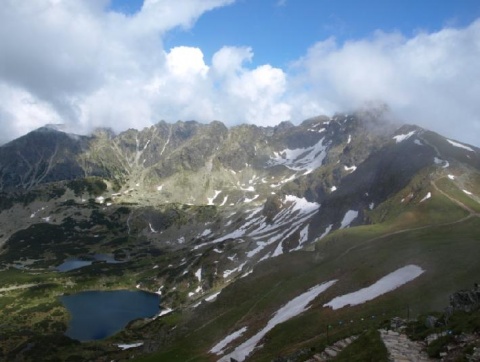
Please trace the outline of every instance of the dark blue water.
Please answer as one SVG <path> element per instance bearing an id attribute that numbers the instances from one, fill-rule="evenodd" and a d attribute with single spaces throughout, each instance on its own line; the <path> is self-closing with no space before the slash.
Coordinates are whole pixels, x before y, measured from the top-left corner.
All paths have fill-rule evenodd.
<path id="1" fill-rule="evenodd" d="M 130 321 L 141 318 L 146 318 L 155 316 L 159 311 L 159 304 L 160 300 L 158 295 L 140 291 L 89 291 L 66 296 L 62 296 L 61 300 L 69 312 L 71 317 L 66 334 L 69 337 L 81 341 L 85 341 L 103 339 L 116 333 L 125 327 Z"/>
<path id="2" fill-rule="evenodd" d="M 120 263 L 124 262 L 115 260 L 113 256 L 106 254 L 93 254 L 93 260 L 84 260 L 76 258 L 68 259 L 63 262 L 63 263 L 56 267 L 57 270 L 61 272 L 66 272 L 77 269 L 87 266 L 91 265 L 95 261 L 103 261 L 110 264 Z"/>

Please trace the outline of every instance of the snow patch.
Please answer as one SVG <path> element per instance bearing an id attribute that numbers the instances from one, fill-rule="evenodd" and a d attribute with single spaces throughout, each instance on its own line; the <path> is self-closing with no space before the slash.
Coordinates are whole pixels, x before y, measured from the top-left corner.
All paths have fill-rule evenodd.
<path id="1" fill-rule="evenodd" d="M 285 198 L 285 202 L 290 202 L 294 203 L 294 206 L 291 212 L 299 210 L 303 213 L 309 213 L 316 210 L 320 207 L 320 204 L 319 204 L 315 202 L 308 202 L 305 198 L 301 198 L 291 195 L 286 195 Z"/>
<path id="2" fill-rule="evenodd" d="M 303 245 L 308 239 L 309 225 L 306 225 L 300 232 L 299 246 Z"/>
<path id="3" fill-rule="evenodd" d="M 277 246 L 277 247 L 272 255 L 272 257 L 275 257 L 279 256 L 283 254 L 283 244 L 281 241 Z"/>
<path id="4" fill-rule="evenodd" d="M 331 307 L 334 311 L 348 305 L 353 306 L 372 300 L 381 295 L 394 290 L 403 285 L 413 280 L 422 274 L 424 270 L 418 266 L 414 265 L 408 265 L 393 272 L 385 276 L 370 286 L 359 290 L 333 299 L 324 305 L 324 307 Z"/>
<path id="5" fill-rule="evenodd" d="M 267 244 L 268 243 L 262 242 L 257 242 L 257 246 L 256 248 L 252 250 L 247 253 L 247 257 L 250 258 L 257 254 L 258 253 L 262 250 L 264 249 Z"/>
<path id="6" fill-rule="evenodd" d="M 226 203 L 228 199 L 228 195 L 226 196 L 225 196 L 223 201 L 222 202 L 219 206 L 224 206 Z"/>
<path id="7" fill-rule="evenodd" d="M 426 196 L 420 200 L 420 203 L 425 201 L 430 198 L 431 198 L 431 192 L 428 192 Z"/>
<path id="8" fill-rule="evenodd" d="M 219 355 L 223 354 L 223 349 L 229 344 L 240 337 L 247 331 L 247 327 L 244 327 L 234 332 L 226 337 L 221 341 L 214 346 L 209 352 L 212 353 Z"/>
<path id="9" fill-rule="evenodd" d="M 149 223 L 149 227 L 151 232 L 153 233 L 157 233 L 157 231 L 152 227 L 151 223 Z"/>
<path id="10" fill-rule="evenodd" d="M 348 210 L 350 211 L 347 211 L 341 223 L 340 229 L 342 229 L 348 227 L 354 219 L 358 217 L 358 211 Z"/>
<path id="11" fill-rule="evenodd" d="M 446 139 L 451 145 L 455 147 L 460 148 L 473 152 L 476 152 L 471 148 L 469 147 L 454 141 L 447 139 Z"/>
<path id="12" fill-rule="evenodd" d="M 157 191 L 162 191 L 163 187 L 163 183 L 162 185 L 157 186 Z"/>
<path id="13" fill-rule="evenodd" d="M 336 186 L 332 186 L 330 189 L 331 192 L 333 192 L 337 190 L 337 187 Z"/>
<path id="14" fill-rule="evenodd" d="M 450 174 L 448 176 L 449 179 L 454 180 L 455 178 L 455 176 Z"/>
<path id="15" fill-rule="evenodd" d="M 211 229 L 208 229 L 204 230 L 200 236 L 201 237 L 205 237 L 211 234 L 212 233 Z"/>
<path id="16" fill-rule="evenodd" d="M 286 321 L 302 313 L 308 309 L 308 305 L 319 295 L 331 286 L 336 283 L 336 279 L 313 287 L 306 292 L 298 296 L 290 301 L 278 310 L 269 321 L 265 327 L 256 334 L 240 345 L 231 353 L 221 358 L 218 362 L 230 362 L 231 358 L 232 358 L 240 362 L 245 360 L 248 356 L 255 348 L 260 340 L 271 330 L 277 325 Z"/>
<path id="17" fill-rule="evenodd" d="M 207 198 L 208 201 L 208 205 L 215 205 L 213 204 L 213 200 L 215 200 L 218 195 L 223 191 L 220 190 L 214 190 L 214 196 L 211 198 Z"/>
<path id="18" fill-rule="evenodd" d="M 42 211 L 46 209 L 46 207 L 42 207 L 42 208 L 34 212 L 30 215 L 30 218 L 34 218 L 38 212 Z M 82 198 L 82 202 L 84 202 L 83 200 Z"/>
<path id="19" fill-rule="evenodd" d="M 202 279 L 202 268 L 199 268 L 195 273 L 195 275 L 197 278 L 200 283 Z"/>
<path id="20" fill-rule="evenodd" d="M 255 200 L 260 196 L 258 194 L 256 195 L 252 198 L 246 198 L 244 199 L 244 203 L 249 203 Z"/>
<path id="21" fill-rule="evenodd" d="M 231 270 L 225 270 L 223 273 L 223 277 L 224 279 L 228 278 L 231 274 L 242 271 L 243 267 L 247 264 L 246 263 L 245 261 L 244 263 L 240 265 L 236 268 Z"/>
<path id="22" fill-rule="evenodd" d="M 472 193 L 466 190 L 462 190 L 464 193 L 468 195 L 472 195 Z"/>
<path id="23" fill-rule="evenodd" d="M 172 310 L 174 309 L 168 308 L 164 309 L 154 318 L 158 318 L 168 314 L 174 311 Z M 171 290 L 173 290 L 177 289 L 175 288 L 173 289 Z"/>
<path id="24" fill-rule="evenodd" d="M 221 292 L 220 290 L 219 292 L 217 292 L 206 298 L 205 297 L 205 301 L 210 302 L 216 299 L 217 297 Z"/>
<path id="25" fill-rule="evenodd" d="M 348 166 L 344 165 L 344 170 L 348 172 L 349 171 L 353 172 L 358 168 L 354 165 L 350 167 L 346 167 Z"/>
<path id="26" fill-rule="evenodd" d="M 294 149 L 286 149 L 278 152 L 274 152 L 274 157 L 270 161 L 270 166 L 279 165 L 283 165 L 292 170 L 297 171 L 312 171 L 321 166 L 326 155 L 326 151 L 327 147 L 323 145 L 324 137 L 321 140 L 311 147 Z"/>
<path id="27" fill-rule="evenodd" d="M 333 226 L 333 224 L 331 224 L 325 229 L 324 233 L 320 236 L 319 240 L 320 240 L 330 233 L 331 230 Z"/>
<path id="28" fill-rule="evenodd" d="M 136 348 L 141 346 L 145 343 L 141 342 L 137 342 L 139 343 L 123 344 L 117 344 L 117 348 L 118 347 L 123 350 L 131 349 L 132 348 Z"/>
<path id="29" fill-rule="evenodd" d="M 394 136 L 393 139 L 395 139 L 397 144 L 405 140 L 406 140 L 416 133 L 416 131 L 412 131 L 406 134 L 402 134 Z"/>

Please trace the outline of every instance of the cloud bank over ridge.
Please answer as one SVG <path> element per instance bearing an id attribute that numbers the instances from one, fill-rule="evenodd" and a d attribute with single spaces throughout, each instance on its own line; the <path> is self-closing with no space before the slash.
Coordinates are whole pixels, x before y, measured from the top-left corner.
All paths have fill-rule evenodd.
<path id="1" fill-rule="evenodd" d="M 118 131 L 132 127 L 139 128 L 151 125 L 163 119 L 169 121 L 196 119 L 205 122 L 216 119 L 231 125 L 247 122 L 262 125 L 273 125 L 285 120 L 299 121 L 317 115 L 352 110 L 370 101 L 387 103 L 396 116 L 403 121 L 418 124 L 462 141 L 479 145 L 480 133 L 480 84 L 480 71 L 477 63 L 480 58 L 480 19 L 464 28 L 446 28 L 434 33 L 420 33 L 408 39 L 401 34 L 377 32 L 369 38 L 340 43 L 332 38 L 313 44 L 300 59 L 292 59 L 291 67 L 280 69 L 267 64 L 252 67 L 254 48 L 226 45 L 207 60 L 200 48 L 183 46 L 165 49 L 162 40 L 171 30 L 180 27 L 188 30 L 203 13 L 232 4 L 235 0 L 178 0 L 174 2 L 162 0 L 146 0 L 141 10 L 131 16 L 109 10 L 109 0 L 32 0 L 25 2 L 6 0 L 0 12 L 0 123 L 4 140 L 12 139 L 47 123 L 66 123 L 74 132 L 85 133 L 98 126 L 111 127 Z"/>

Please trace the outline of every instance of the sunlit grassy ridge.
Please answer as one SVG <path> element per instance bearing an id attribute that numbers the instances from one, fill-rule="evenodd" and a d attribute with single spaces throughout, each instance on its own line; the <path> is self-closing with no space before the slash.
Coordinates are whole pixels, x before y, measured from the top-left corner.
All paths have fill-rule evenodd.
<path id="1" fill-rule="evenodd" d="M 378 325 L 382 321 L 394 316 L 406 317 L 407 313 L 412 317 L 426 311 L 443 309 L 448 303 L 448 295 L 461 288 L 470 286 L 476 281 L 480 268 L 477 259 L 480 252 L 480 218 L 468 217 L 469 213 L 441 194 L 432 190 L 432 198 L 409 208 L 382 223 L 337 231 L 318 242 L 314 252 L 300 252 L 282 256 L 258 266 L 253 274 L 226 288 L 214 303 L 201 305 L 195 314 L 195 318 L 189 319 L 188 313 L 180 324 L 185 333 L 177 332 L 176 342 L 160 347 L 165 351 L 144 360 L 154 359 L 205 361 L 217 359 L 206 352 L 220 339 L 248 324 L 248 331 L 242 336 L 243 340 L 254 334 L 266 324 L 273 313 L 290 300 L 312 286 L 333 279 L 339 279 L 335 285 L 319 296 L 308 311 L 278 326 L 268 333 L 262 342 L 263 346 L 255 355 L 255 361 L 269 361 L 275 356 L 288 354 L 300 349 L 322 350 L 326 345 L 326 327 L 332 324 L 329 339 L 336 340 Z M 408 264 L 418 265 L 426 271 L 421 277 L 395 291 L 386 294 L 370 302 L 354 307 L 347 307 L 334 311 L 321 306 L 335 296 L 344 294 L 366 287 L 393 270 Z"/>

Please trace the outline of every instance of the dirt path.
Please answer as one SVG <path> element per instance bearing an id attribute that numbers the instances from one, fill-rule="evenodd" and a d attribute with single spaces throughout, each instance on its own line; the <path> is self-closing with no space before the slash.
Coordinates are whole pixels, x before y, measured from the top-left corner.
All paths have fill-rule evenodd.
<path id="1" fill-rule="evenodd" d="M 390 361 L 395 362 L 424 362 L 435 361 L 430 359 L 424 350 L 424 345 L 418 342 L 411 341 L 406 335 L 397 332 L 384 330 L 379 330 L 381 337 L 389 353 Z"/>
<path id="2" fill-rule="evenodd" d="M 475 212 L 476 211 L 472 209 L 460 201 L 449 195 L 443 191 L 439 188 L 438 187 L 435 182 L 442 178 L 440 178 L 434 181 L 431 181 L 431 184 L 435 189 L 437 191 L 459 206 L 465 210 L 470 213 L 471 216 L 475 216 L 480 217 L 480 214 Z"/>
<path id="3" fill-rule="evenodd" d="M 337 341 L 332 345 L 328 346 L 320 353 L 315 354 L 311 359 L 306 360 L 306 362 L 325 362 L 335 358 L 341 351 L 347 347 L 359 337 L 357 336 L 353 336 Z"/>
<path id="4" fill-rule="evenodd" d="M 384 238 L 403 233 L 408 232 L 426 229 L 434 227 L 437 227 L 453 225 L 463 222 L 473 217 L 480 217 L 480 213 L 477 213 L 472 209 L 458 200 L 439 189 L 435 183 L 436 179 L 435 181 L 431 181 L 432 186 L 440 193 L 446 197 L 451 201 L 468 212 L 469 215 L 457 220 L 450 222 L 439 224 L 434 224 L 417 227 L 408 228 L 391 232 L 389 233 L 378 236 L 355 245 L 349 248 L 342 253 L 336 258 L 338 259 L 346 255 L 351 252 L 351 251 L 375 241 L 380 240 Z"/>

